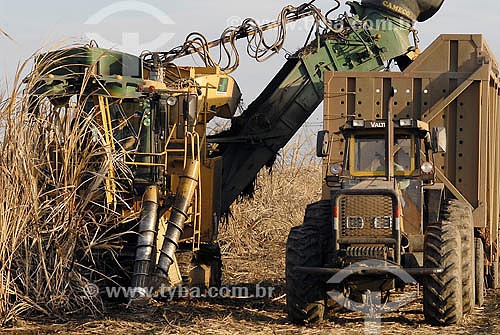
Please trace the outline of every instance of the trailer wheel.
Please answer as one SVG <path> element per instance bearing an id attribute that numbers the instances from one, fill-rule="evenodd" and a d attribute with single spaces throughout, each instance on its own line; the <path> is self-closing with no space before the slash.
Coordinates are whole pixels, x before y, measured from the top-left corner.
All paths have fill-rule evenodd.
<path id="1" fill-rule="evenodd" d="M 293 268 L 297 266 L 319 267 L 324 266 L 328 243 L 332 228 L 330 224 L 329 213 L 329 201 L 320 201 L 320 202 L 309 205 L 305 212 L 304 225 L 292 228 L 288 236 L 286 252 L 286 290 L 287 310 L 290 321 L 301 324 L 306 323 L 314 323 L 323 321 L 326 309 L 326 282 L 316 275 L 297 271 Z"/>
<path id="2" fill-rule="evenodd" d="M 424 314 L 427 321 L 436 325 L 446 325 L 455 324 L 461 321 L 463 315 L 462 298 L 461 254 L 460 250 L 461 246 L 461 240 L 460 233 L 456 226 L 450 224 L 445 221 L 440 225 L 432 225 L 427 228 L 424 243 L 424 267 L 435 268 L 443 268 L 444 272 L 427 276 L 424 281 L 423 300 Z"/>
<path id="3" fill-rule="evenodd" d="M 497 260 L 496 262 L 492 262 L 490 277 L 490 288 L 494 289 L 498 289 L 499 287 L 499 272 L 498 274 L 499 263 Z"/>
<path id="4" fill-rule="evenodd" d="M 483 241 L 479 238 L 475 238 L 475 281 L 476 299 L 476 303 L 479 307 L 483 306 L 484 302 L 484 248 Z"/>
<path id="5" fill-rule="evenodd" d="M 475 260 L 473 252 L 474 248 L 474 232 L 472 210 L 470 206 L 462 201 L 454 200 L 450 200 L 443 208 L 442 216 L 443 220 L 456 227 L 459 228 L 461 236 L 461 248 L 462 278 L 463 314 L 466 314 L 472 311 L 475 303 L 475 278 L 474 262 Z"/>

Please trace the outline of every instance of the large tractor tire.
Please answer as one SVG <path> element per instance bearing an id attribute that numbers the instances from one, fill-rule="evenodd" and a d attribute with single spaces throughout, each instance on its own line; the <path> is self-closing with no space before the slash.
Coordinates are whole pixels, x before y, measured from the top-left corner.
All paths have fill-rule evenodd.
<path id="1" fill-rule="evenodd" d="M 459 323 L 463 317 L 462 296 L 462 278 L 461 273 L 462 269 L 461 260 L 461 239 L 459 230 L 456 226 L 445 221 L 438 225 L 432 225 L 427 228 L 424 243 L 424 267 L 429 268 L 441 268 L 445 270 L 441 273 L 427 276 L 424 281 L 423 300 L 424 314 L 427 321 L 435 325 L 447 325 Z"/>
<path id="2" fill-rule="evenodd" d="M 307 206 L 303 225 L 291 229 L 288 238 L 286 252 L 286 278 L 287 310 L 289 319 L 294 323 L 302 324 L 307 323 L 315 323 L 323 320 L 326 310 L 326 281 L 314 274 L 296 271 L 295 266 L 314 267 L 322 267 L 325 263 L 328 252 L 328 244 L 331 239 L 332 231 L 332 227 L 330 221 L 330 201 L 321 201 Z"/>
<path id="3" fill-rule="evenodd" d="M 443 207 L 442 216 L 442 220 L 443 220 L 459 229 L 461 236 L 461 252 L 462 274 L 462 291 L 463 313 L 464 314 L 470 313 L 473 309 L 475 304 L 475 288 L 474 251 L 474 233 L 472 209 L 469 205 L 461 201 L 455 200 L 451 200 Z"/>
<path id="4" fill-rule="evenodd" d="M 484 260 L 484 248 L 483 241 L 479 238 L 475 238 L 475 283 L 476 299 L 476 303 L 479 307 L 483 306 L 484 302 L 485 294 L 485 289 L 484 285 L 485 283 Z"/>

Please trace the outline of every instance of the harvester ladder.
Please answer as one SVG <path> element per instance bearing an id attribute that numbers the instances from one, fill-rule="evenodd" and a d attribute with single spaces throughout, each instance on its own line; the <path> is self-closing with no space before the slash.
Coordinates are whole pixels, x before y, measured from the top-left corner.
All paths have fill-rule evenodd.
<path id="1" fill-rule="evenodd" d="M 201 238 L 201 224 L 202 194 L 201 183 L 202 182 L 198 181 L 194 195 L 192 210 L 193 231 L 192 250 L 197 252 L 200 248 Z M 187 151 L 188 141 L 191 148 L 191 159 L 195 161 L 200 161 L 201 157 L 200 138 L 198 132 L 186 132 L 186 139 L 185 143 L 186 147 L 185 153 L 186 155 L 184 161 L 184 168 L 186 167 L 187 161 Z M 198 164 L 198 179 L 201 179 L 201 164 Z"/>

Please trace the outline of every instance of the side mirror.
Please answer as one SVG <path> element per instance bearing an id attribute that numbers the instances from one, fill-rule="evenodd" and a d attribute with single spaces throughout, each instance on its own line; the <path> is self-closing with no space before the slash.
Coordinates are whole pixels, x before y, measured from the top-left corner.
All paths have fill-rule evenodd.
<path id="1" fill-rule="evenodd" d="M 436 127 L 432 129 L 431 140 L 432 149 L 433 153 L 445 153 L 447 149 L 447 139 L 446 128 L 442 127 Z"/>
<path id="2" fill-rule="evenodd" d="M 322 157 L 327 157 L 329 153 L 330 145 L 329 131 L 326 130 L 318 132 L 317 141 L 317 157 L 324 158 Z"/>

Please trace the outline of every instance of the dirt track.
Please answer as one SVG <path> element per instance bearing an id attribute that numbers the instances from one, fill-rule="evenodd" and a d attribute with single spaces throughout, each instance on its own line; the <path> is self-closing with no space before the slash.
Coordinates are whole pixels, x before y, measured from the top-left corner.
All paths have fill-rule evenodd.
<path id="1" fill-rule="evenodd" d="M 316 328 L 296 327 L 288 322 L 284 313 L 285 301 L 283 297 L 279 298 L 283 292 L 283 286 L 277 286 L 276 294 L 279 299 L 234 299 L 228 298 L 205 300 L 187 300 L 168 303 L 159 303 L 146 308 L 134 309 L 126 309 L 124 305 L 116 306 L 105 315 L 95 320 L 72 320 L 63 324 L 49 324 L 45 321 L 41 322 L 19 322 L 16 327 L 0 332 L 2 334 L 202 334 L 339 334 L 364 334 L 364 320 L 362 314 L 337 312 L 330 315 L 328 320 Z M 481 309 L 476 309 L 474 313 L 466 318 L 462 325 L 447 328 L 431 327 L 424 322 L 421 304 L 419 300 L 400 311 L 385 316 L 382 320 L 382 334 L 500 334 L 500 291 L 490 291 L 485 307 Z"/>

